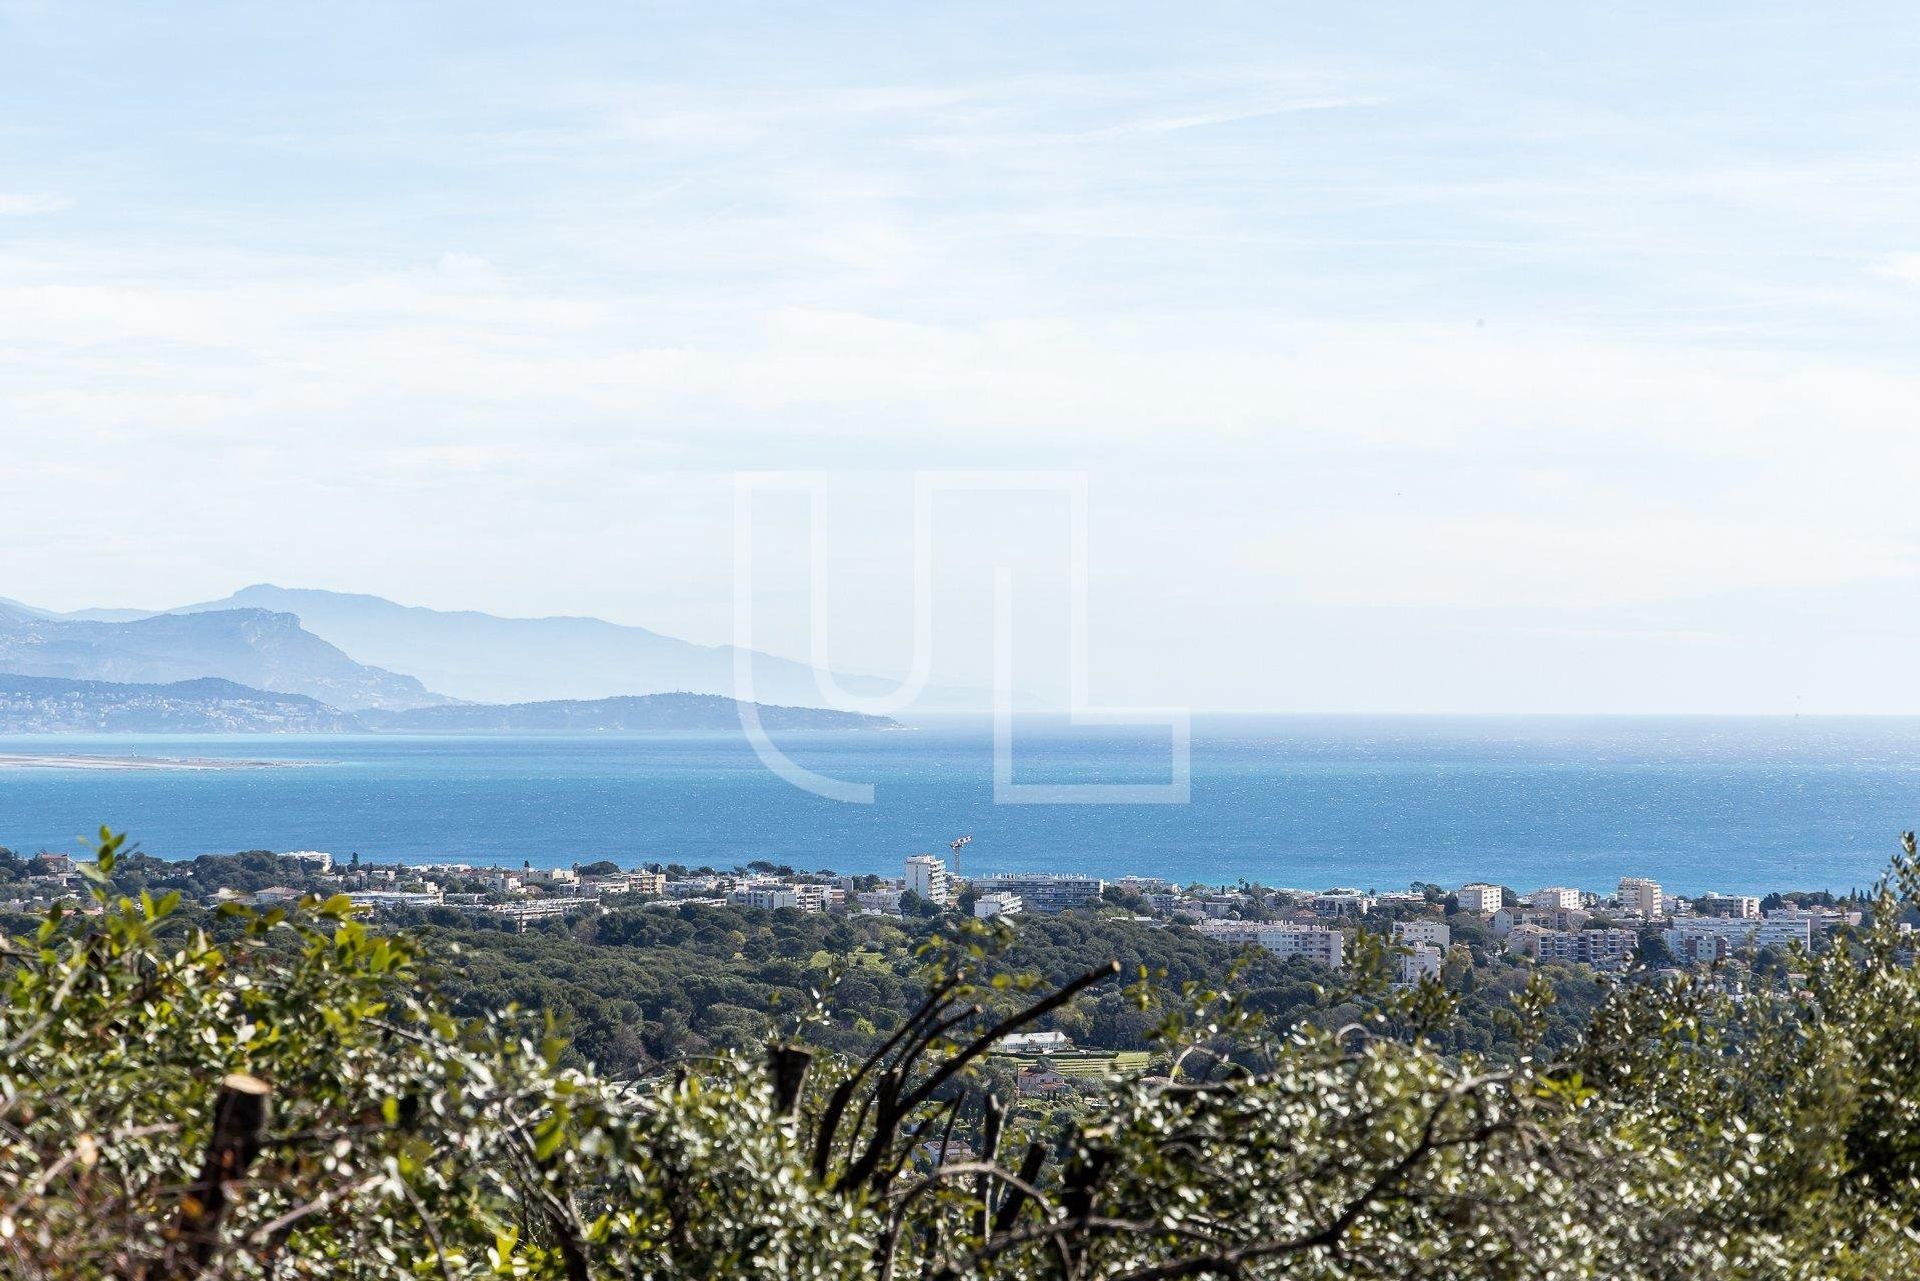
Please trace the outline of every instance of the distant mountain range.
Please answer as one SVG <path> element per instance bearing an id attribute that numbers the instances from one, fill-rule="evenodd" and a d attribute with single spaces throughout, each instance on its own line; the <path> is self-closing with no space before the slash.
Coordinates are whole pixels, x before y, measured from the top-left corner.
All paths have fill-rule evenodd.
<path id="1" fill-rule="evenodd" d="M 304 695 L 345 710 L 431 706 L 453 701 L 428 689 L 419 679 L 360 663 L 304 627 L 294 614 L 253 608 L 185 615 L 159 614 L 128 621 L 100 621 L 63 618 L 12 603 L 0 605 L 0 673 L 76 680 L 158 685 L 212 676 L 270 692 Z"/>
<path id="2" fill-rule="evenodd" d="M 261 585 L 216 600 L 159 612 L 106 607 L 61 614 L 0 597 L 0 674 L 137 687 L 166 687 L 207 678 L 231 683 L 255 695 L 282 694 L 313 699 L 322 712 L 364 714 L 368 725 L 436 727 L 449 731 L 594 732 L 654 728 L 668 709 L 634 700 L 664 694 L 706 695 L 716 701 L 703 713 L 684 703 L 673 714 L 733 723 L 736 648 L 698 645 L 641 628 L 584 617 L 507 618 L 469 611 L 449 612 L 406 606 L 373 596 Z M 810 666 L 750 651 L 753 703 L 799 710 L 826 703 Z M 197 696 L 97 694 L 104 717 L 162 716 L 159 705 L 176 700 L 180 717 Z M 248 705 L 206 712 L 208 726 L 232 716 L 273 728 L 307 714 L 294 706 Z M 986 704 L 981 691 L 930 688 L 915 703 L 916 711 L 975 710 Z M 848 674 L 838 681 L 854 697 L 889 693 L 890 681 Z M 397 715 L 434 710 L 412 721 Z"/>
<path id="3" fill-rule="evenodd" d="M 566 701 L 498 706 L 463 704 L 396 710 L 370 709 L 350 714 L 303 695 L 273 693 L 211 677 L 159 685 L 0 674 L 0 734 L 121 733 L 332 733 L 347 732 L 555 734 L 739 731 L 739 706 L 733 700 L 710 695 L 663 694 L 592 701 Z M 760 722 L 771 731 L 897 728 L 889 719 L 821 709 L 761 706 Z"/>
<path id="4" fill-rule="evenodd" d="M 660 692 L 694 692 L 734 697 L 735 647 L 699 645 L 642 628 L 586 617 L 507 618 L 471 611 L 442 611 L 401 605 L 375 596 L 253 585 L 221 600 L 180 607 L 175 614 L 255 608 L 294 614 L 304 627 L 363 662 L 417 676 L 429 687 L 462 700 L 491 703 L 600 698 Z M 809 666 L 756 652 L 752 654 L 753 701 L 800 706 L 826 703 Z M 968 691 L 930 689 L 918 705 L 922 711 L 984 706 L 984 696 Z M 890 691 L 891 681 L 846 674 L 840 682 L 851 694 L 871 697 Z"/>

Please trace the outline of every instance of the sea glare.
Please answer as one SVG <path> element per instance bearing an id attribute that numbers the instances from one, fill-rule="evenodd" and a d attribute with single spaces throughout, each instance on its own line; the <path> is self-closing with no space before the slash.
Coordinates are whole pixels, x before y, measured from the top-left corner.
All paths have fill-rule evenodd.
<path id="1" fill-rule="evenodd" d="M 780 743 L 808 769 L 876 787 L 874 805 L 835 803 L 796 789 L 763 768 L 741 736 L 523 738 L 346 736 L 0 738 L 0 755 L 70 754 L 304 762 L 304 768 L 229 770 L 0 769 L 0 843 L 22 851 L 78 851 L 78 837 L 107 822 L 168 859 L 247 849 L 319 849 L 383 860 L 553 865 L 598 859 L 725 866 L 763 858 L 799 868 L 898 874 L 902 858 L 970 833 L 965 872 L 1045 870 L 1298 887 L 1400 888 L 1416 880 L 1610 888 L 1621 874 L 1650 874 L 1678 892 L 1865 887 L 1881 872 L 1902 828 L 1920 826 L 1920 718 L 1199 718 L 1194 724 L 1190 805 L 995 805 L 989 726 L 948 720 L 899 731 L 783 735 Z M 1072 728 L 1059 721 L 1022 721 L 1015 742 L 1017 782 L 1156 782 L 1169 778 L 1165 731 Z"/>

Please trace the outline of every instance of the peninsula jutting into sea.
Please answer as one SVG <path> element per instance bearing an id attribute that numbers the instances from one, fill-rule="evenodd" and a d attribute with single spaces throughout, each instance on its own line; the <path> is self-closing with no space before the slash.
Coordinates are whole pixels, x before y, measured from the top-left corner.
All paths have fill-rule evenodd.
<path id="1" fill-rule="evenodd" d="M 210 677 L 161 685 L 69 680 L 0 674 L 0 735 L 420 733 L 445 734 L 592 734 L 738 731 L 743 704 L 717 695 L 676 693 L 500 705 L 458 703 L 403 710 L 370 709 L 346 713 L 304 696 L 273 694 Z M 751 703 L 755 722 L 770 730 L 846 730 L 900 728 L 892 719 L 821 708 L 777 707 Z"/>

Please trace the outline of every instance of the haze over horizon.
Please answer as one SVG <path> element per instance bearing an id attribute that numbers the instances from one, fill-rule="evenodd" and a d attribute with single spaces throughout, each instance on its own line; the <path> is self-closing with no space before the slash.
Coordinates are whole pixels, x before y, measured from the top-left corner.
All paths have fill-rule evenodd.
<path id="1" fill-rule="evenodd" d="M 0 76 L 15 90 L 0 137 L 0 594 L 48 609 L 172 608 L 268 582 L 511 617 L 594 616 L 711 646 L 733 641 L 734 472 L 797 469 L 822 476 L 833 667 L 891 675 L 909 668 L 913 472 L 1081 472 L 1088 480 L 1091 698 L 1217 710 L 1342 712 L 1920 712 L 1909 642 L 1920 623 L 1920 515 L 1907 491 L 1920 468 L 1920 237 L 1908 212 L 1920 192 L 1920 35 L 1903 9 L 1663 8 L 1270 7 L 984 6 L 904 13 L 857 4 L 786 14 L 754 8 L 211 6 L 192 22 L 162 11 L 0 4 Z M 1064 690 L 1067 518 L 1056 495 L 945 494 L 934 508 L 935 681 L 988 683 L 995 567 L 1013 568 L 1019 684 L 1051 699 Z M 755 648 L 804 660 L 809 650 L 803 509 L 769 497 L 758 528 Z"/>

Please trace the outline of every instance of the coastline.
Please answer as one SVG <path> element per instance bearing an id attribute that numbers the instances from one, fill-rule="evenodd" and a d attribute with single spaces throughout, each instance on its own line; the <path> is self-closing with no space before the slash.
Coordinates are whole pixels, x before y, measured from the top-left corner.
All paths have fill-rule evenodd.
<path id="1" fill-rule="evenodd" d="M 0 753 L 0 770 L 75 770 L 109 772 L 150 771 L 210 772 L 295 768 L 313 763 L 300 761 L 93 755 L 89 754 L 27 753 Z"/>

